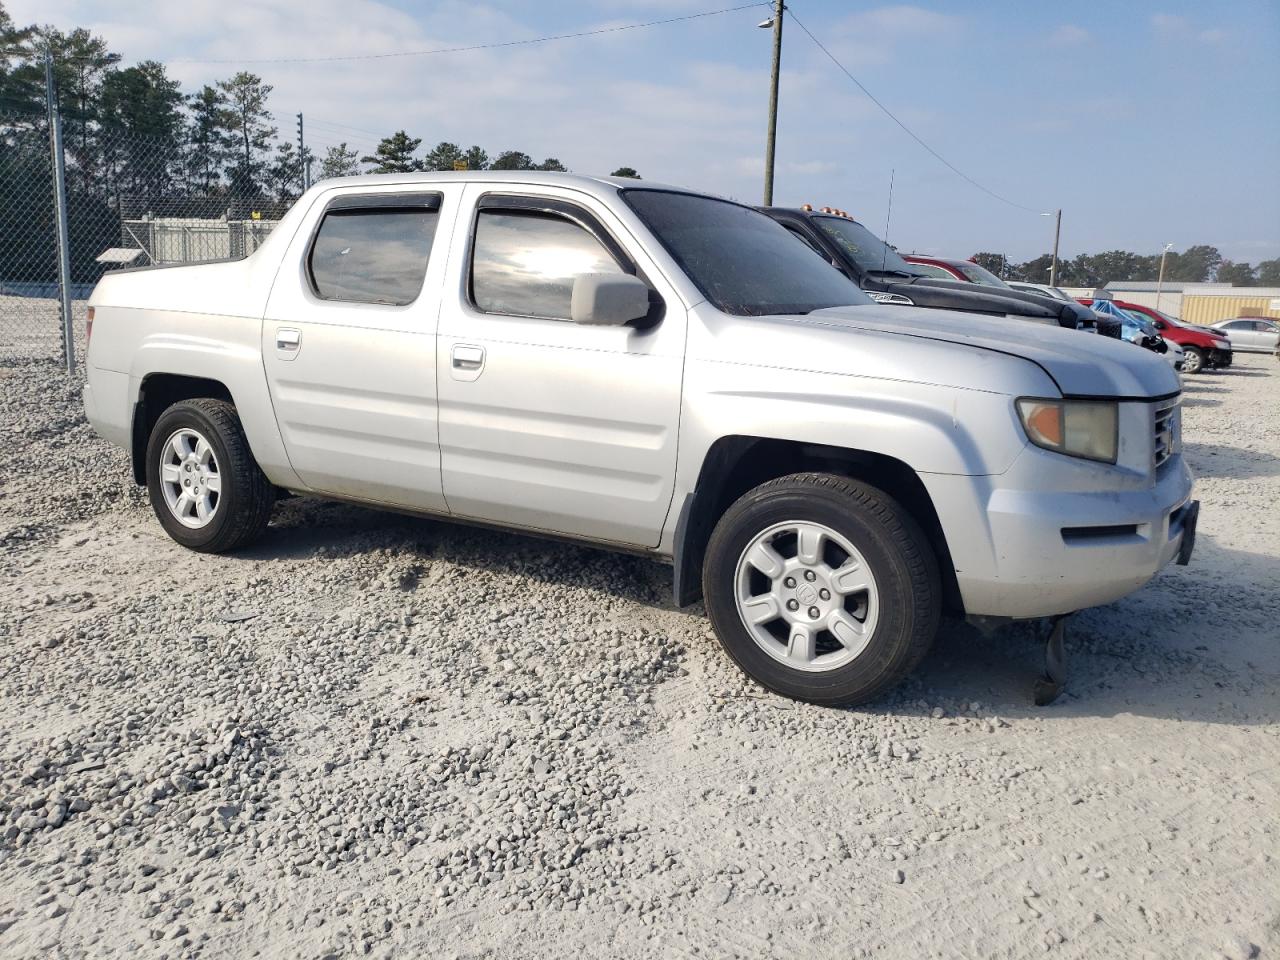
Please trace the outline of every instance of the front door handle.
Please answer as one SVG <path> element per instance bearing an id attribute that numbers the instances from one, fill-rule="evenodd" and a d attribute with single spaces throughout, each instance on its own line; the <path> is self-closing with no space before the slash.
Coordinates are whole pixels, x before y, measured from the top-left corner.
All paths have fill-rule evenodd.
<path id="1" fill-rule="evenodd" d="M 451 368 L 450 373 L 453 379 L 464 382 L 475 381 L 480 377 L 484 369 L 486 354 L 484 347 L 470 344 L 454 344 L 451 349 Z"/>
<path id="2" fill-rule="evenodd" d="M 472 370 L 479 369 L 484 363 L 485 352 L 483 347 L 458 344 L 452 348 L 452 363 L 455 368 L 465 370 Z"/>

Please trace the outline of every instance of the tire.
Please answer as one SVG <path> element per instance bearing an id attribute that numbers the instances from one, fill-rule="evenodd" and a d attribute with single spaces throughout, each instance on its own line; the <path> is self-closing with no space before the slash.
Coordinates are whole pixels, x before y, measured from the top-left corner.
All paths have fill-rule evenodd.
<path id="1" fill-rule="evenodd" d="M 937 560 L 922 530 L 906 510 L 884 492 L 863 483 L 833 474 L 803 472 L 767 482 L 744 494 L 718 521 L 708 544 L 702 580 L 708 613 L 723 648 L 745 673 L 764 686 L 787 697 L 821 705 L 844 706 L 867 702 L 899 682 L 922 660 L 936 636 L 941 612 L 941 586 Z M 849 628 L 861 615 L 861 634 Z M 802 554 L 804 537 L 808 543 L 809 563 Z M 774 558 L 756 550 L 769 545 Z M 779 574 L 775 558 L 783 561 L 784 572 Z"/>
<path id="2" fill-rule="evenodd" d="M 1206 361 L 1204 352 L 1199 348 L 1192 346 L 1187 346 L 1183 348 L 1185 354 L 1184 361 L 1183 372 L 1187 374 L 1197 374 L 1206 369 Z"/>
<path id="3" fill-rule="evenodd" d="M 149 498 L 160 523 L 173 540 L 198 552 L 220 553 L 243 547 L 260 537 L 268 525 L 274 501 L 274 489 L 254 460 L 234 406 L 222 400 L 204 398 L 177 402 L 162 413 L 151 432 L 146 453 L 146 475 Z"/>

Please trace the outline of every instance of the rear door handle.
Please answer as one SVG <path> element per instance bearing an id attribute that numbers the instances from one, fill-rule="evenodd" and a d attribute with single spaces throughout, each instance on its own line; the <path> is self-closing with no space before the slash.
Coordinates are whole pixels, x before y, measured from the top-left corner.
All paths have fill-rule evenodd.
<path id="1" fill-rule="evenodd" d="M 278 355 L 285 359 L 293 359 L 297 354 L 300 348 L 301 334 L 299 330 L 291 328 L 278 328 L 276 335 L 276 347 Z"/>

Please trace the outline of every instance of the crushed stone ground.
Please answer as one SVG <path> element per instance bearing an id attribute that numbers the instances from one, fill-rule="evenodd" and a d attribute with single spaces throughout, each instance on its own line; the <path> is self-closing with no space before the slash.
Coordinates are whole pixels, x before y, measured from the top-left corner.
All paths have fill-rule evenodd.
<path id="1" fill-rule="evenodd" d="M 1280 373 L 1273 357 L 1239 357 L 1235 368 L 1186 378 L 1185 445 L 1204 507 L 1193 565 L 1169 568 L 1135 596 L 1076 616 L 1069 634 L 1070 694 L 1046 709 L 1030 704 L 1041 648 L 1029 626 L 988 636 L 951 622 L 917 675 L 872 707 L 841 712 L 784 701 L 746 682 L 718 649 L 701 610 L 671 607 L 668 568 L 641 559 L 300 498 L 281 504 L 265 542 L 230 558 L 186 552 L 164 536 L 121 453 L 94 436 L 80 412 L 79 382 L 40 362 L 0 367 L 0 956 L 7 957 L 988 957 L 1269 957 L 1280 951 Z"/>

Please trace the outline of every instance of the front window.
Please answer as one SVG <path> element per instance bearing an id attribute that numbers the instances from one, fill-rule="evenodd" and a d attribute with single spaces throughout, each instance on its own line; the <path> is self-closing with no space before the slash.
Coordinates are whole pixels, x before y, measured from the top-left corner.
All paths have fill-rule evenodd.
<path id="1" fill-rule="evenodd" d="M 625 272 L 592 234 L 566 217 L 539 212 L 498 209 L 480 211 L 475 230 L 471 279 L 474 302 L 480 310 L 491 313 L 549 319 L 570 319 L 573 281 L 582 274 Z"/>
<path id="2" fill-rule="evenodd" d="M 883 271 L 912 275 L 918 274 L 917 265 L 910 264 L 888 245 L 856 221 L 830 216 L 814 216 L 813 220 L 835 243 L 838 248 L 865 272 Z"/>
<path id="3" fill-rule="evenodd" d="M 734 315 L 804 314 L 827 307 L 868 304 L 872 301 L 852 281 L 817 257 L 774 220 L 744 205 L 699 195 L 647 189 L 625 189 L 621 195 L 708 300 L 722 311 Z"/>

